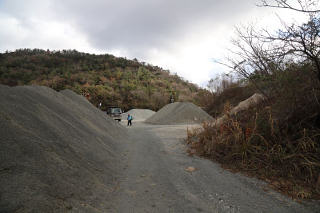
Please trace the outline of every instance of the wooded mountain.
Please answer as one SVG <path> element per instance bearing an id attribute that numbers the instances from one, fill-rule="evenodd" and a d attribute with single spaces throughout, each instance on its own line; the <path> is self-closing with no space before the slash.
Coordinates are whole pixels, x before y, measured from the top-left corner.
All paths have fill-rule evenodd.
<path id="1" fill-rule="evenodd" d="M 169 102 L 171 96 L 177 101 L 192 101 L 200 90 L 196 85 L 184 80 L 176 74 L 170 74 L 170 72 L 157 66 L 153 66 L 144 62 L 139 62 L 137 59 L 131 60 L 107 54 L 101 55 L 82 53 L 75 50 L 49 51 L 38 49 L 20 49 L 13 52 L 0 53 L 0 84 L 13 86 L 20 85 L 42 85 L 50 87 L 56 90 L 70 89 L 87 97 L 91 103 L 97 106 L 101 101 L 103 110 L 110 105 L 117 105 L 122 107 L 127 110 L 131 108 L 148 108 L 157 110 Z"/>

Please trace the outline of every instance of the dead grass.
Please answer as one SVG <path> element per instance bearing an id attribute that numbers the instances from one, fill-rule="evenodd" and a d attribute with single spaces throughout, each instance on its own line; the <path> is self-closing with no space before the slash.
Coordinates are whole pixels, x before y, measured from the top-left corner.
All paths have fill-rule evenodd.
<path id="1" fill-rule="evenodd" d="M 227 117 L 226 121 L 222 124 L 218 126 L 214 123 L 204 123 L 202 128 L 188 130 L 187 142 L 189 146 L 189 151 L 190 156 L 194 154 L 209 158 L 222 164 L 223 167 L 236 171 L 242 171 L 248 175 L 257 177 L 266 181 L 275 189 L 284 193 L 294 198 L 307 199 L 311 198 L 316 199 L 320 199 L 320 193 L 317 181 L 320 174 L 320 130 L 316 128 L 297 128 L 294 133 L 288 131 L 292 130 L 280 128 L 278 119 L 273 118 L 272 107 L 262 104 L 247 111 L 233 116 L 230 115 L 231 105 L 227 103 L 224 108 L 224 113 Z"/>

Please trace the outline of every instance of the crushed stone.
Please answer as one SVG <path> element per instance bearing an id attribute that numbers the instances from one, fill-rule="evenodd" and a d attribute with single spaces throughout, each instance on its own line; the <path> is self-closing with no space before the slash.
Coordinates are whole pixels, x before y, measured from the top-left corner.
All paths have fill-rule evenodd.
<path id="1" fill-rule="evenodd" d="M 118 154 L 121 147 L 119 144 L 126 139 L 126 129 L 108 117 L 101 111 L 88 102 L 84 97 L 80 96 L 69 90 L 58 92 L 44 86 L 25 86 L 11 87 L 0 85 L 0 176 L 0 192 L 1 196 L 0 203 L 0 212 L 52 212 L 53 208 L 57 212 L 65 212 L 71 210 L 75 212 L 92 212 L 92 209 L 98 209 L 105 213 L 110 205 L 107 201 L 118 173 L 120 161 Z"/>
<path id="2" fill-rule="evenodd" d="M 130 110 L 125 113 L 123 113 L 123 120 L 126 120 L 127 119 L 127 115 L 129 114 L 133 116 L 133 120 L 136 121 L 144 121 L 156 113 L 156 112 L 149 109 L 132 109 Z"/>
<path id="3" fill-rule="evenodd" d="M 176 102 L 167 105 L 162 108 L 152 116 L 145 121 L 146 123 L 157 124 L 169 125 L 174 124 L 188 124 L 201 123 L 205 121 L 210 121 L 214 119 L 207 113 L 199 107 L 192 103 L 188 102 Z"/>

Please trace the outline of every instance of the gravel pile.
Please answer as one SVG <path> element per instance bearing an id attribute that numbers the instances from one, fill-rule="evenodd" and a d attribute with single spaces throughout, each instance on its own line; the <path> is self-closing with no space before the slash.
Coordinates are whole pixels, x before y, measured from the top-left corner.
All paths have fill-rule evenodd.
<path id="1" fill-rule="evenodd" d="M 171 124 L 187 124 L 200 123 L 204 121 L 212 120 L 213 118 L 203 110 L 199 107 L 189 102 L 174 102 L 176 103 L 172 103 L 165 106 L 145 121 L 145 122 L 153 124 L 164 124 L 162 125 Z"/>
<path id="2" fill-rule="evenodd" d="M 127 119 L 127 115 L 129 114 L 133 116 L 134 121 L 144 121 L 150 117 L 155 114 L 155 111 L 153 111 L 149 109 L 132 109 L 123 114 L 123 119 L 125 120 Z"/>
<path id="3" fill-rule="evenodd" d="M 77 95 L 69 90 L 58 92 L 46 87 L 32 86 L 11 87 L 0 85 L 0 176 L 0 212 L 54 212 L 65 212 L 70 210 L 74 212 L 94 212 L 99 211 L 104 212 L 108 211 L 106 206 L 111 206 L 107 202 L 111 196 L 112 188 L 119 172 L 120 158 L 117 153 L 121 150 L 121 142 L 126 140 L 127 134 L 126 129 L 89 103 L 84 97 Z"/>

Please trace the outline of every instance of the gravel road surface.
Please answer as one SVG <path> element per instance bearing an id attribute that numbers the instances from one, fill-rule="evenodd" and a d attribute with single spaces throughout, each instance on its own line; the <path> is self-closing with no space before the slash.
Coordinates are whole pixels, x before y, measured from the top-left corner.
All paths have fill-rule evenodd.
<path id="1" fill-rule="evenodd" d="M 110 208 L 110 212 L 228 212 L 235 213 L 240 212 L 251 213 L 265 212 L 272 213 L 279 212 L 283 213 L 320 212 L 319 202 L 307 203 L 298 203 L 278 193 L 271 190 L 264 182 L 238 174 L 235 174 L 222 169 L 219 165 L 208 160 L 195 157 L 190 157 L 186 154 L 183 140 L 186 136 L 186 125 L 152 125 L 135 122 L 132 127 L 127 127 L 132 136 L 123 153 L 123 172 L 113 190 L 113 204 Z M 187 171 L 187 167 L 192 167 L 196 170 L 191 169 Z"/>

